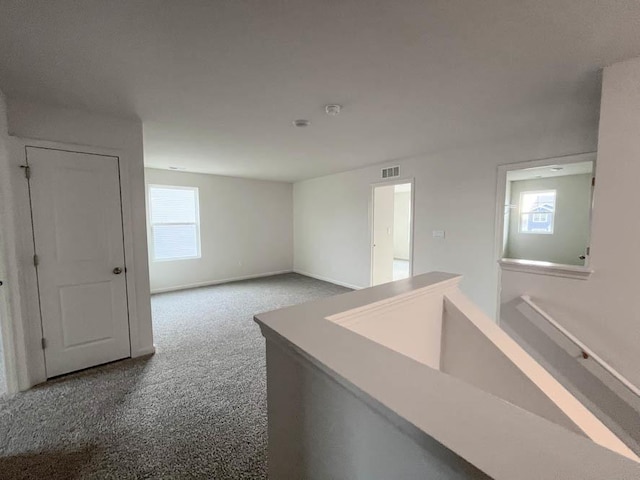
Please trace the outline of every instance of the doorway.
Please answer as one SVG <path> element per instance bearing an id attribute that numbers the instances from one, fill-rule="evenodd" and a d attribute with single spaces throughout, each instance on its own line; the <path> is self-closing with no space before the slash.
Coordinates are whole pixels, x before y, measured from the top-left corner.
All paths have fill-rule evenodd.
<path id="1" fill-rule="evenodd" d="M 413 225 L 414 195 L 413 181 L 400 180 L 396 182 L 373 185 L 372 200 L 372 234 L 371 253 L 372 257 L 371 278 L 371 285 L 377 285 L 407 278 L 413 275 Z"/>
<path id="2" fill-rule="evenodd" d="M 26 150 L 36 271 L 46 374 L 47 378 L 128 357 L 131 353 L 130 343 L 119 165 L 118 157 L 27 146 Z"/>

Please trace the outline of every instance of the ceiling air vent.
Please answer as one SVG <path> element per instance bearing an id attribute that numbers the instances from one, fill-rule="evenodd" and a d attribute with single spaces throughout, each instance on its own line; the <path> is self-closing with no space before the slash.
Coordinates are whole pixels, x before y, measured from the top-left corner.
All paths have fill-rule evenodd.
<path id="1" fill-rule="evenodd" d="M 387 178 L 398 177 L 399 175 L 399 166 L 395 166 L 391 167 L 383 168 L 381 172 L 382 172 L 382 178 L 386 179 Z"/>

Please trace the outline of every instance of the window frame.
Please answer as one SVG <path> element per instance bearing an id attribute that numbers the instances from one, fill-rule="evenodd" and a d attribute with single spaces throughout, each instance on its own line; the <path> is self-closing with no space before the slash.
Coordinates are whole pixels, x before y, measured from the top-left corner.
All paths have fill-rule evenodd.
<path id="1" fill-rule="evenodd" d="M 156 184 L 149 184 L 147 189 L 148 209 L 149 235 L 150 253 L 151 261 L 156 262 L 166 262 L 192 260 L 201 258 L 200 218 L 199 199 L 199 187 Z M 151 193 L 154 188 L 159 189 L 189 190 L 194 192 L 195 198 L 195 222 L 153 222 L 153 203 L 151 197 Z M 161 225 L 167 226 L 195 225 L 196 231 L 196 250 L 197 252 L 195 256 L 187 256 L 168 258 L 156 258 L 154 234 L 154 226 Z"/>
<path id="2" fill-rule="evenodd" d="M 526 235 L 553 235 L 555 227 L 555 216 L 557 209 L 557 189 L 546 189 L 544 190 L 532 190 L 520 192 L 520 195 L 518 209 L 518 233 Z M 554 200 L 554 207 L 552 212 L 546 212 L 542 213 L 538 212 L 524 212 L 522 207 L 524 202 L 523 201 L 524 195 L 538 194 L 536 195 L 544 194 L 548 194 L 553 192 Z M 550 225 L 551 229 L 550 231 L 527 231 L 522 229 L 522 219 L 523 215 L 550 215 L 551 217 Z"/>

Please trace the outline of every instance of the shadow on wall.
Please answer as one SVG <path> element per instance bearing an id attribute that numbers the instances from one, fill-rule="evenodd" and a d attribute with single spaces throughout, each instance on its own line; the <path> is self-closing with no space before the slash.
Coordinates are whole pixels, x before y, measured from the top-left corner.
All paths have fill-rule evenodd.
<path id="1" fill-rule="evenodd" d="M 555 377 L 574 395 L 592 411 L 636 453 L 640 454 L 640 399 L 635 406 L 629 403 L 587 368 L 582 358 L 580 349 L 572 344 L 568 348 L 562 344 L 567 341 L 560 333 L 545 325 L 536 312 L 518 298 L 501 306 L 501 327 L 513 338 L 537 361 Z"/>
<path id="2" fill-rule="evenodd" d="M 83 467 L 89 464 L 91 460 L 96 454 L 98 449 L 94 445 L 75 450 L 57 450 L 31 453 L 6 457 L 0 457 L 0 471 L 3 478 L 9 478 L 17 480 L 24 479 L 78 479 L 83 477 Z"/>

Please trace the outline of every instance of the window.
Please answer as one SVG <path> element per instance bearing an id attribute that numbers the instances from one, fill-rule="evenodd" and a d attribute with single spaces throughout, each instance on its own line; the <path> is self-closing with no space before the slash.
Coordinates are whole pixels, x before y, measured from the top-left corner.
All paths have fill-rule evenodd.
<path id="1" fill-rule="evenodd" d="M 522 192 L 520 198 L 520 232 L 534 234 L 553 234 L 554 228 L 554 221 L 556 206 L 556 190 L 548 190 L 546 191 Z"/>
<path id="2" fill-rule="evenodd" d="M 149 187 L 149 201 L 153 256 L 154 261 L 161 261 L 196 258 L 200 258 L 199 215 L 198 188 L 193 187 L 161 186 L 153 185 Z"/>
<path id="3" fill-rule="evenodd" d="M 532 222 L 535 223 L 539 223 L 548 222 L 549 220 L 548 214 L 543 214 L 537 213 L 532 215 Z"/>

